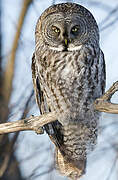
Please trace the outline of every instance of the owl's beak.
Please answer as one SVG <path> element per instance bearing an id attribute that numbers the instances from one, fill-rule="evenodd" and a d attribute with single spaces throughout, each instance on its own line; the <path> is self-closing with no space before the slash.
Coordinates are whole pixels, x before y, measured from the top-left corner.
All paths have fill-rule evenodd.
<path id="1" fill-rule="evenodd" d="M 64 40 L 66 47 L 68 44 L 68 39 L 66 39 Z"/>
<path id="2" fill-rule="evenodd" d="M 65 38 L 64 39 L 64 51 L 68 51 L 68 46 L 71 41 L 69 40 L 71 39 Z"/>
<path id="3" fill-rule="evenodd" d="M 68 45 L 71 41 L 71 39 L 65 38 L 64 41 L 65 46 L 67 47 Z"/>

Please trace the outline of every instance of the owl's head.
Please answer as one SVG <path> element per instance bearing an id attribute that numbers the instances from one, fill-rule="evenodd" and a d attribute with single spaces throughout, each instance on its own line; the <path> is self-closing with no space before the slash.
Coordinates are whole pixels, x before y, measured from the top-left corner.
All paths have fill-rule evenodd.
<path id="1" fill-rule="evenodd" d="M 64 3 L 60 4 L 54 5 L 45 10 L 39 19 L 37 23 L 36 30 L 36 43 L 41 44 L 43 43 L 47 48 L 57 51 L 72 51 L 79 50 L 83 45 L 88 44 L 93 44 L 99 43 L 99 32 L 97 24 L 92 14 L 85 8 L 84 7 L 74 3 Z"/>

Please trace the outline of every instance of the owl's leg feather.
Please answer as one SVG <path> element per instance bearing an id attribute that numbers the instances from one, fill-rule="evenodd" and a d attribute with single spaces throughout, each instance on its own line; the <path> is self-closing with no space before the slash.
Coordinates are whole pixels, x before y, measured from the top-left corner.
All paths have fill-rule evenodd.
<path id="1" fill-rule="evenodd" d="M 71 178 L 71 179 L 76 180 L 78 179 L 76 178 L 80 178 L 84 173 L 85 175 L 84 166 L 82 167 L 84 168 L 78 168 L 73 165 L 74 164 L 70 162 L 65 159 L 60 152 L 59 149 L 56 148 L 56 157 L 55 155 L 56 159 L 56 166 L 57 170 L 59 170 L 61 174 Z"/>

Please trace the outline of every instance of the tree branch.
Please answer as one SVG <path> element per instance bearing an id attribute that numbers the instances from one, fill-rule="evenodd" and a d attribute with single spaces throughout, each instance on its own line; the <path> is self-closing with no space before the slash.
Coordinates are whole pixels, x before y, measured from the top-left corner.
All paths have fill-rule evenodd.
<path id="1" fill-rule="evenodd" d="M 29 118 L 24 119 L 13 122 L 4 123 L 0 124 L 0 134 L 2 134 L 14 132 L 21 131 L 32 130 L 36 132 L 38 134 L 42 134 L 43 132 L 43 131 L 42 127 L 46 124 L 50 123 L 56 120 L 57 120 L 56 113 L 54 112 L 50 112 L 43 115 L 37 116 L 36 117 L 32 116 Z M 97 111 L 109 113 L 113 113 L 118 114 L 118 104 L 111 103 L 111 101 L 110 101 L 113 94 L 117 91 L 118 91 L 118 81 L 111 86 L 111 87 L 103 96 L 95 100 L 94 106 Z"/>
<path id="2" fill-rule="evenodd" d="M 24 119 L 13 122 L 4 123 L 0 124 L 0 134 L 10 133 L 12 132 L 23 131 L 28 130 L 32 130 L 39 134 L 42 134 L 42 126 L 43 126 L 48 123 L 55 121 L 57 119 L 55 115 L 55 112 L 52 112 L 48 113 L 44 114 L 46 115 L 36 116 L 37 117 L 32 116 L 29 118 Z"/>
<path id="3" fill-rule="evenodd" d="M 111 113 L 114 114 L 118 114 L 118 104 L 112 103 L 110 102 L 112 101 L 110 101 L 114 93 L 118 91 L 118 81 L 116 81 L 111 87 L 107 92 L 106 90 L 106 93 L 101 97 L 95 100 L 94 106 L 96 110 L 100 111 L 101 112 Z"/>

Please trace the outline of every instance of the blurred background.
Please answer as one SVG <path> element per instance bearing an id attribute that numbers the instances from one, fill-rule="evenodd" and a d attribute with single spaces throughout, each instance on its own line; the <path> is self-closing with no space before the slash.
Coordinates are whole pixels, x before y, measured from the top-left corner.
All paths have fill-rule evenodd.
<path id="1" fill-rule="evenodd" d="M 38 18 L 44 10 L 51 5 L 67 1 L 41 0 L 0 0 L 0 123 L 9 121 L 13 121 L 34 115 L 39 115 L 39 111 L 35 101 L 32 82 L 31 67 L 31 60 L 35 45 L 34 39 L 35 35 L 35 26 Z M 54 147 L 47 135 L 48 134 L 38 135 L 31 131 L 24 132 L 12 133 L 8 135 L 0 135 L 0 180 L 67 180 L 67 178 L 60 176 L 55 169 L 54 160 Z M 118 180 L 118 115 L 109 114 L 103 113 L 100 121 L 98 143 L 94 152 L 91 153 L 88 158 L 87 169 L 86 175 L 84 175 L 80 180 Z M 106 67 L 106 78 L 107 76 L 106 91 L 112 84 L 112 83 L 118 80 L 118 0 L 109 0 L 111 1 L 103 0 L 76 0 L 67 2 L 72 2 L 79 3 L 87 8 L 91 11 L 98 23 L 100 31 L 100 45 L 105 55 Z M 112 97 L 112 102 L 118 103 L 118 92 Z"/>

